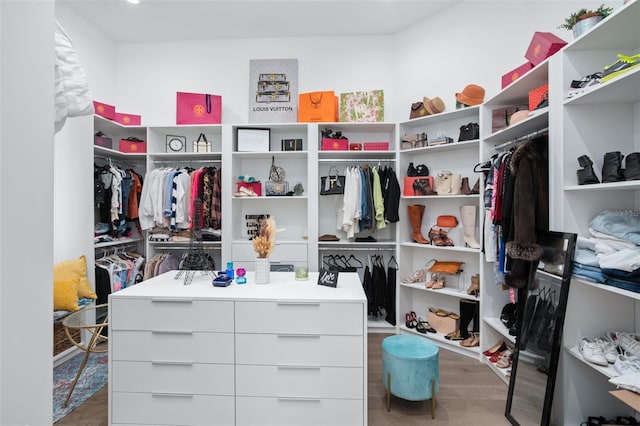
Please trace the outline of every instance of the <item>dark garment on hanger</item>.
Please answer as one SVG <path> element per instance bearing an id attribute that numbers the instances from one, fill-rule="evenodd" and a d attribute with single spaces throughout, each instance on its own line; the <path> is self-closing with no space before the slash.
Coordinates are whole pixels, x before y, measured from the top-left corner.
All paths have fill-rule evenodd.
<path id="1" fill-rule="evenodd" d="M 387 278 L 386 287 L 387 291 L 386 293 L 385 306 L 387 314 L 385 319 L 389 323 L 394 326 L 396 325 L 396 311 L 395 307 L 396 295 L 396 285 L 397 269 L 388 265 L 387 270 Z"/>
<path id="2" fill-rule="evenodd" d="M 111 292 L 111 286 L 109 272 L 104 268 L 95 265 L 95 286 L 97 298 L 96 305 L 104 304 L 108 302 L 108 296 Z"/>
<path id="3" fill-rule="evenodd" d="M 383 187 L 384 205 L 384 217 L 387 222 L 394 223 L 399 221 L 399 204 L 401 193 L 400 186 L 396 175 L 394 171 L 391 167 L 385 167 L 385 178 Z"/>
<path id="4" fill-rule="evenodd" d="M 373 278 L 374 300 L 375 309 L 373 314 L 377 317 L 385 312 L 386 302 L 386 296 L 385 298 L 387 284 L 387 280 L 385 271 L 381 256 L 374 256 L 373 269 Z"/>
<path id="5" fill-rule="evenodd" d="M 374 315 L 374 311 L 373 292 L 373 280 L 371 272 L 368 264 L 365 268 L 362 284 L 368 302 L 367 311 L 368 315 Z"/>

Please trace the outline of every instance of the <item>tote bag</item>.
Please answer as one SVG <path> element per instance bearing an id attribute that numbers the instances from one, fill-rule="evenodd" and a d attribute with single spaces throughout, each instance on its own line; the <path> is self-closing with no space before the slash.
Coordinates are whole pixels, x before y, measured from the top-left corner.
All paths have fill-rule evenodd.
<path id="1" fill-rule="evenodd" d="M 209 94 L 182 92 L 177 92 L 176 124 L 221 124 L 221 96 Z"/>

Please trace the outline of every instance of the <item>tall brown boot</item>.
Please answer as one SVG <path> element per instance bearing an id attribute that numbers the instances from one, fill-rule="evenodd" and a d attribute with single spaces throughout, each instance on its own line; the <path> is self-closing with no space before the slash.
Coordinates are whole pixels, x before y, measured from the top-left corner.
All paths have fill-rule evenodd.
<path id="1" fill-rule="evenodd" d="M 422 221 L 425 209 L 425 205 L 408 205 L 408 209 L 409 217 L 410 222 L 412 231 L 411 238 L 416 242 L 423 244 L 429 244 L 428 240 L 421 235 L 421 229 Z"/>
<path id="2" fill-rule="evenodd" d="M 470 195 L 472 193 L 470 188 L 469 185 L 469 181 L 468 177 L 463 177 L 462 179 L 461 190 L 462 194 L 466 195 Z"/>

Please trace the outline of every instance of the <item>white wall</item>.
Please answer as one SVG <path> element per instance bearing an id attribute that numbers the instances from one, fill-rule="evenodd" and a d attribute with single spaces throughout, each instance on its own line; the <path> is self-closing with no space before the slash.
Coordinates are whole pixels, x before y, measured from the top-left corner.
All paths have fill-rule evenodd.
<path id="1" fill-rule="evenodd" d="M 52 421 L 52 249 L 53 161 L 54 105 L 53 100 L 54 74 L 53 51 L 54 9 L 53 0 L 26 1 L 2 0 L 0 6 L 0 170 L 0 425 L 47 425 Z"/>

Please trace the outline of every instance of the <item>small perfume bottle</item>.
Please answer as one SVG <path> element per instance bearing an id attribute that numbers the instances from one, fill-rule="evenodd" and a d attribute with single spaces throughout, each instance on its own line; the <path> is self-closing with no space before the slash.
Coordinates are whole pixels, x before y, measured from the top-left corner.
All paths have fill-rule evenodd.
<path id="1" fill-rule="evenodd" d="M 226 275 L 228 278 L 233 279 L 234 279 L 234 269 L 233 262 L 227 262 Z"/>
<path id="2" fill-rule="evenodd" d="M 236 271 L 236 283 L 239 284 L 246 284 L 247 280 L 245 276 L 246 274 L 246 270 L 243 268 L 238 268 Z"/>

